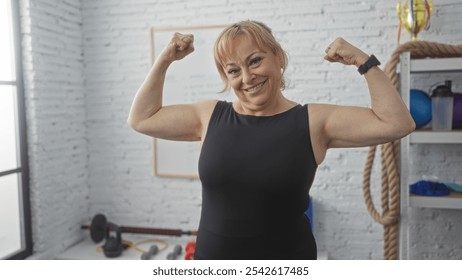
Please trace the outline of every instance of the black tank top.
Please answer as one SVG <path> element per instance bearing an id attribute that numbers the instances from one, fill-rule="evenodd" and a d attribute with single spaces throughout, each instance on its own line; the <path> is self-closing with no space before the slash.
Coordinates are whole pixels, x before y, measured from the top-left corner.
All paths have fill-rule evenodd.
<path id="1" fill-rule="evenodd" d="M 202 185 L 202 210 L 195 255 L 195 259 L 316 259 L 316 246 L 307 218 L 304 213 L 308 206 L 310 189 L 317 167 L 312 148 L 309 134 L 307 106 L 297 105 L 285 112 L 271 116 L 251 116 L 237 113 L 230 102 L 218 101 L 211 117 L 199 160 L 199 174 Z"/>

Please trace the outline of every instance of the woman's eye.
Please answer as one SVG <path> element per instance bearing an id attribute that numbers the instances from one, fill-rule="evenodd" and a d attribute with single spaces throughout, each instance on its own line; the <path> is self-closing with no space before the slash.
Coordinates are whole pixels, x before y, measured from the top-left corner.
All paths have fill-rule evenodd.
<path id="1" fill-rule="evenodd" d="M 238 73 L 238 70 L 234 69 L 229 69 L 227 72 L 229 73 L 227 74 L 234 75 Z"/>
<path id="2" fill-rule="evenodd" d="M 251 59 L 249 64 L 252 65 L 259 64 L 257 63 L 261 62 L 262 58 L 260 57 L 255 57 L 257 58 L 253 58 L 252 61 Z"/>

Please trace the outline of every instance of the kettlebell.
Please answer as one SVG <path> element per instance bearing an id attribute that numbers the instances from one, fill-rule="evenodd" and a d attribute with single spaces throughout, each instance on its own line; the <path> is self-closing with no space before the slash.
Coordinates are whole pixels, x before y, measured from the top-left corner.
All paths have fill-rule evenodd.
<path id="1" fill-rule="evenodd" d="M 103 246 L 103 251 L 105 256 L 109 258 L 113 258 L 118 257 L 121 255 L 124 248 L 122 242 L 121 234 L 121 230 L 118 226 L 114 224 L 109 222 L 106 226 L 106 231 L 105 236 L 106 240 L 104 245 Z M 115 231 L 116 237 L 110 235 L 111 231 Z"/>

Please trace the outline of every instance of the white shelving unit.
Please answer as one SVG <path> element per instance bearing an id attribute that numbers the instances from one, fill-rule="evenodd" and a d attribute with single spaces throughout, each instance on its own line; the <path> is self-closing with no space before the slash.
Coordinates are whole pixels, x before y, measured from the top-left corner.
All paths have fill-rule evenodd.
<path id="1" fill-rule="evenodd" d="M 409 207 L 443 208 L 446 209 L 462 209 L 462 194 L 453 194 L 443 197 L 431 197 L 412 195 L 409 192 L 409 175 L 410 168 L 409 147 L 413 144 L 462 144 L 462 130 L 456 130 L 445 132 L 436 132 L 429 130 L 417 130 L 401 140 L 400 147 L 400 159 L 401 201 L 400 236 L 400 259 L 409 259 L 409 230 L 408 226 L 409 222 Z M 452 58 L 436 58 L 416 59 L 410 60 L 410 53 L 403 53 L 400 58 L 400 64 L 398 70 L 400 74 L 400 90 L 402 98 L 408 107 L 410 102 L 411 74 L 420 73 L 451 72 L 462 72 L 462 57 Z"/>
<path id="2" fill-rule="evenodd" d="M 458 72 L 462 71 L 462 57 L 458 57 L 454 58 L 435 58 L 415 59 L 410 61 L 410 73 L 427 73 L 432 72 L 430 73 L 439 72 Z"/>
<path id="3" fill-rule="evenodd" d="M 462 209 L 462 194 L 456 193 L 449 196 L 437 197 L 428 197 L 424 196 L 410 195 L 410 207 L 423 207 L 432 208 L 455 209 Z"/>
<path id="4" fill-rule="evenodd" d="M 430 130 L 423 130 L 421 131 L 416 131 L 411 134 L 409 140 L 411 144 L 428 143 L 441 144 L 458 144 L 462 143 L 462 131 L 434 132 Z"/>

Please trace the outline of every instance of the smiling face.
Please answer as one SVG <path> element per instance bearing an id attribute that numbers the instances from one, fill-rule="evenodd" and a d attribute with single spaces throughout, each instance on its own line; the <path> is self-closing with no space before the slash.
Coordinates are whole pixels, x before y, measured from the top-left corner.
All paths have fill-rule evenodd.
<path id="1" fill-rule="evenodd" d="M 228 58 L 224 60 L 223 67 L 223 71 L 226 77 L 226 82 L 234 91 L 239 100 L 245 103 L 251 103 L 257 106 L 267 103 L 270 99 L 278 97 L 281 93 L 282 66 L 281 61 L 270 49 L 266 48 L 261 49 L 250 37 L 243 34 L 236 37 L 230 42 L 230 54 Z"/>
<path id="2" fill-rule="evenodd" d="M 285 81 L 283 75 L 287 67 L 288 61 L 287 55 L 273 35 L 271 29 L 263 23 L 256 21 L 247 20 L 247 21 L 238 22 L 224 29 L 215 42 L 214 51 L 215 64 L 221 77 L 225 84 L 223 91 L 229 90 L 231 86 L 229 78 L 226 71 L 227 63 L 233 59 L 237 59 L 236 55 L 243 56 L 242 53 L 237 52 L 236 48 L 239 44 L 235 40 L 240 39 L 245 38 L 250 41 L 257 50 L 268 54 L 270 53 L 276 56 L 279 62 L 277 70 L 283 73 L 279 87 L 283 91 L 285 87 Z"/>

